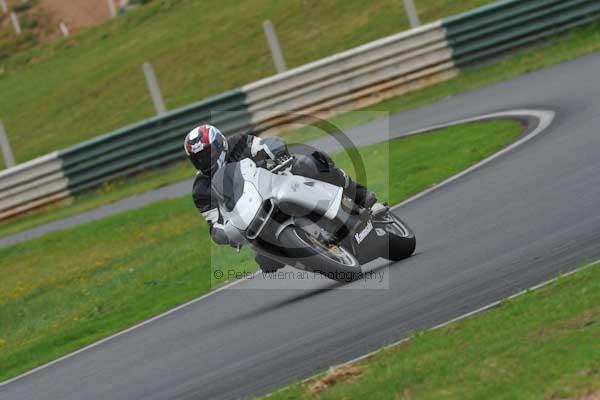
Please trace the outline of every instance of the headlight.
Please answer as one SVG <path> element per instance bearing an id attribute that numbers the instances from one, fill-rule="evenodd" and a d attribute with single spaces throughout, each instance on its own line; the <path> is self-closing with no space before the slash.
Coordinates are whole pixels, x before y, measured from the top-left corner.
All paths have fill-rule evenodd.
<path id="1" fill-rule="evenodd" d="M 259 236 L 265 225 L 266 225 L 270 218 L 274 208 L 273 201 L 268 200 L 263 203 L 263 205 L 261 209 L 247 229 L 247 238 L 251 240 Z"/>

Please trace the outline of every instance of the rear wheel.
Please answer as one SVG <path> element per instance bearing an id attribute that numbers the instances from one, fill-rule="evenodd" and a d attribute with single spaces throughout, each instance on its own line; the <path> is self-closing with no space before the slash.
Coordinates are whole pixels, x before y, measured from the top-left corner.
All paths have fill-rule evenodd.
<path id="1" fill-rule="evenodd" d="M 349 251 L 343 247 L 336 244 L 327 243 L 315 237 L 298 227 L 293 226 L 289 226 L 281 233 L 280 240 L 285 247 L 289 250 L 288 253 L 299 263 L 307 269 L 321 274 L 329 278 L 337 281 L 350 282 L 359 279 L 362 275 L 361 267 L 355 256 Z"/>

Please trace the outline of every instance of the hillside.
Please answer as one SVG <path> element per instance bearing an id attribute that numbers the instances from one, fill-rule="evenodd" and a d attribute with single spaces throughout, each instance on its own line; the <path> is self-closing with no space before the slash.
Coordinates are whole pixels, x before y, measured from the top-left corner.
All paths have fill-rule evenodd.
<path id="1" fill-rule="evenodd" d="M 147 93 L 141 65 L 144 61 L 151 61 L 157 74 L 167 106 L 171 109 L 275 73 L 262 29 L 262 22 L 267 18 L 272 20 L 278 32 L 288 66 L 293 67 L 405 29 L 408 25 L 401 2 L 394 0 L 380 0 L 366 3 L 358 0 L 332 0 L 325 2 L 302 0 L 279 2 L 264 0 L 249 0 L 242 3 L 230 0 L 154 0 L 147 5 L 118 18 L 93 27 L 70 37 L 0 55 L 0 119 L 4 120 L 18 163 L 73 144 L 152 115 L 153 109 Z M 443 0 L 416 0 L 422 21 L 427 22 L 490 2 L 486 0 L 447 1 Z"/>
<path id="2" fill-rule="evenodd" d="M 118 10 L 119 0 L 78 0 L 74 2 L 70 0 L 5 0 L 10 11 L 16 12 L 24 34 L 17 36 L 8 16 L 0 13 L 0 58 L 8 57 L 26 48 L 31 48 L 37 44 L 52 41 L 62 37 L 59 27 L 59 23 L 64 22 L 72 34 L 106 21 L 112 16 L 107 2 L 112 1 L 116 11 Z"/>

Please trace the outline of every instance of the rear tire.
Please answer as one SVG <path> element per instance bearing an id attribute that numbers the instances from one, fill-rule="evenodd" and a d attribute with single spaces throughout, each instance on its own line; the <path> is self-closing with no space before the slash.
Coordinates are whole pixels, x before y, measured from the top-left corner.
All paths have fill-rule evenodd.
<path id="1" fill-rule="evenodd" d="M 330 279 L 342 282 L 352 282 L 362 277 L 362 270 L 360 264 L 354 255 L 344 248 L 336 245 L 325 245 L 300 228 L 293 226 L 289 226 L 283 230 L 280 236 L 280 241 L 284 247 L 289 250 L 288 255 L 292 265 L 299 262 L 306 269 L 318 273 Z"/>

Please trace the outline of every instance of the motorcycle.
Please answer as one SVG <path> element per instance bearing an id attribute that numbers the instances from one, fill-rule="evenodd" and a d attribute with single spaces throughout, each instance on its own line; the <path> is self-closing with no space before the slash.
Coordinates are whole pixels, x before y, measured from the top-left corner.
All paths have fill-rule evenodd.
<path id="1" fill-rule="evenodd" d="M 291 168 L 295 160 L 293 156 L 281 164 L 259 165 L 250 159 L 228 164 L 219 169 L 212 180 L 212 190 L 217 199 L 225 231 L 231 243 L 249 246 L 263 260 L 272 261 L 272 265 L 289 266 L 318 273 L 334 280 L 348 282 L 359 279 L 363 276 L 361 265 L 380 257 L 393 261 L 399 261 L 412 255 L 416 245 L 415 235 L 406 223 L 389 211 L 374 218 L 368 209 L 358 207 L 350 198 L 344 195 L 342 188 L 325 182 L 293 174 Z M 273 272 L 278 268 L 271 268 L 267 272 Z"/>

